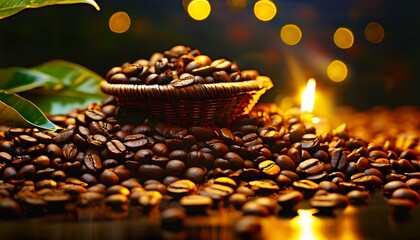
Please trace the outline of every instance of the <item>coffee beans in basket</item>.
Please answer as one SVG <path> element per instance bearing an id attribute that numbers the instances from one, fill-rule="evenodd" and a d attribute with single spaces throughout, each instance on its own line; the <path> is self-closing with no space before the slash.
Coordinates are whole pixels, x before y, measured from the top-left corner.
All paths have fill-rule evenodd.
<path id="1" fill-rule="evenodd" d="M 106 75 L 106 79 L 109 83 L 118 84 L 138 84 L 151 85 L 155 84 L 162 85 L 170 85 L 176 88 L 180 88 L 196 84 L 201 84 L 223 82 L 238 82 L 256 79 L 259 74 L 256 70 L 249 70 L 241 71 L 235 63 L 223 58 L 214 60 L 197 50 L 186 46 L 179 45 L 161 53 L 155 53 L 148 59 L 140 59 L 131 63 L 125 63 L 120 66 L 111 68 Z"/>

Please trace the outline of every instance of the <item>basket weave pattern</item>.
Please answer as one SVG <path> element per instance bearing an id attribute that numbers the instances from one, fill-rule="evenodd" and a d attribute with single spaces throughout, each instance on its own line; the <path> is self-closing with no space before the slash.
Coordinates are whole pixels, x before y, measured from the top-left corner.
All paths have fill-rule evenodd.
<path id="1" fill-rule="evenodd" d="M 244 114 L 248 113 L 257 102 L 262 94 L 273 86 L 271 80 L 267 77 L 258 75 L 257 79 L 240 82 L 228 82 L 208 84 L 198 84 L 181 88 L 175 88 L 170 85 L 146 85 L 124 84 L 111 84 L 104 81 L 101 84 L 101 88 L 104 93 L 116 96 L 116 99 L 120 107 L 130 112 L 134 112 L 142 116 L 158 119 L 168 124 L 183 126 L 197 126 L 212 125 L 227 126 L 236 118 Z"/>

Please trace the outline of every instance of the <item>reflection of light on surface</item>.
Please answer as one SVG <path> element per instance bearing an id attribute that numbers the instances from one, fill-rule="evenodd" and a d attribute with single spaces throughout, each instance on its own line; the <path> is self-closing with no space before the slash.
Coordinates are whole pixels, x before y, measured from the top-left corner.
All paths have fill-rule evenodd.
<path id="1" fill-rule="evenodd" d="M 297 234 L 296 239 L 304 240 L 315 239 L 320 239 L 320 234 L 317 230 L 317 226 L 316 225 L 318 224 L 316 220 L 312 215 L 314 213 L 314 209 L 300 209 L 298 210 L 297 211 L 299 216 L 293 218 L 291 223 Z"/>
<path id="2" fill-rule="evenodd" d="M 260 0 L 256 2 L 254 6 L 254 13 L 257 18 L 262 21 L 269 21 L 274 18 L 275 14 L 276 16 L 277 10 L 276 6 L 272 1 L 266 0 Z"/>
<path id="3" fill-rule="evenodd" d="M 330 79 L 331 80 L 335 82 L 342 82 L 347 76 L 348 71 L 347 68 L 346 64 L 341 61 L 337 60 L 333 60 L 329 65 L 327 69 L 327 74 Z"/>
<path id="4" fill-rule="evenodd" d="M 354 42 L 354 38 L 353 34 L 349 29 L 345 28 L 338 28 L 334 34 L 333 39 L 336 46 L 343 49 L 347 49 L 351 47 L 352 46 Z"/>
<path id="5" fill-rule="evenodd" d="M 295 45 L 301 40 L 302 34 L 301 30 L 300 29 L 297 25 L 293 24 L 288 24 L 284 26 L 283 26 L 280 33 L 280 36 L 283 42 L 289 45 Z"/>
<path id="6" fill-rule="evenodd" d="M 315 95 L 316 83 L 315 79 L 311 78 L 310 78 L 307 83 L 306 87 L 303 92 L 302 96 L 301 107 L 301 111 L 304 112 L 312 112 L 314 107 L 315 101 Z"/>
<path id="7" fill-rule="evenodd" d="M 368 41 L 374 43 L 379 43 L 383 41 L 385 33 L 384 32 L 384 28 L 379 23 L 373 22 L 371 22 L 366 26 L 365 31 L 365 36 Z"/>
<path id="8" fill-rule="evenodd" d="M 339 227 L 342 231 L 341 235 L 343 240 L 348 240 L 361 239 L 360 233 L 358 230 L 357 224 L 356 220 L 354 216 L 357 212 L 360 209 L 356 209 L 358 208 L 352 206 L 348 206 L 343 214 L 348 215 L 348 217 L 344 215 L 341 219 Z"/>
<path id="9" fill-rule="evenodd" d="M 227 0 L 226 3 L 227 8 L 231 10 L 243 10 L 245 9 L 247 4 L 246 0 Z"/>
<path id="10" fill-rule="evenodd" d="M 112 32 L 119 33 L 123 33 L 127 31 L 130 28 L 131 20 L 129 16 L 126 12 L 116 12 L 110 17 L 109 22 L 109 27 Z"/>
<path id="11" fill-rule="evenodd" d="M 192 18 L 196 20 L 203 20 L 207 18 L 210 14 L 211 10 L 211 6 L 209 2 L 206 0 L 193 0 L 188 4 L 187 11 L 191 18 Z"/>

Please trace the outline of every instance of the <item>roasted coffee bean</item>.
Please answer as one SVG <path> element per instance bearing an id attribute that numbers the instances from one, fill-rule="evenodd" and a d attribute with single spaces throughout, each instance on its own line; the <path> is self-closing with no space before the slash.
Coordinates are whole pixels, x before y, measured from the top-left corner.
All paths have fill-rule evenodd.
<path id="1" fill-rule="evenodd" d="M 350 203 L 354 205 L 358 205 L 365 204 L 366 202 L 370 197 L 370 195 L 368 191 L 353 190 L 349 192 L 348 191 L 347 195 L 346 195 L 349 200 Z"/>
<path id="2" fill-rule="evenodd" d="M 188 168 L 184 171 L 183 178 L 190 180 L 195 183 L 197 184 L 201 184 L 205 182 L 206 180 L 206 173 L 204 169 L 199 167 L 191 167 L 189 168 Z"/>
<path id="3" fill-rule="evenodd" d="M 127 150 L 124 144 L 120 141 L 116 139 L 114 139 L 106 143 L 106 148 L 108 152 L 110 155 L 111 156 L 119 157 L 123 155 L 126 151 Z"/>
<path id="4" fill-rule="evenodd" d="M 321 190 L 324 190 L 331 193 L 336 192 L 340 191 L 339 190 L 339 187 L 334 183 L 330 181 L 322 181 L 318 183 L 320 191 Z"/>
<path id="5" fill-rule="evenodd" d="M 407 179 L 406 183 L 409 187 L 409 188 L 414 190 L 416 191 L 420 191 L 420 179 L 413 178 L 408 180 Z"/>
<path id="6" fill-rule="evenodd" d="M 416 203 L 408 199 L 404 198 L 391 198 L 387 200 L 388 205 L 392 208 L 392 212 L 394 216 L 399 217 L 404 219 L 405 218 L 406 219 L 411 210 L 415 208 L 417 205 Z"/>
<path id="7" fill-rule="evenodd" d="M 281 211 L 287 212 L 288 211 L 293 211 L 296 205 L 301 202 L 304 198 L 304 196 L 301 192 L 293 190 L 289 190 L 291 191 L 287 191 L 281 194 L 277 197 L 277 204 L 281 207 Z"/>
<path id="8" fill-rule="evenodd" d="M 315 149 L 319 146 L 320 142 L 319 138 L 314 134 L 305 134 L 302 136 L 301 145 L 302 149 L 311 151 Z"/>
<path id="9" fill-rule="evenodd" d="M 174 182 L 169 185 L 168 184 L 167 190 L 168 194 L 169 194 L 175 197 L 179 197 L 187 195 L 192 193 L 196 191 L 197 189 L 196 185 L 191 181 L 189 180 L 183 179 Z"/>
<path id="10" fill-rule="evenodd" d="M 105 198 L 105 204 L 110 207 L 114 210 L 118 211 L 120 210 L 124 210 L 127 205 L 129 201 L 127 196 L 122 194 L 112 194 L 114 195 L 109 195 L 109 196 Z"/>
<path id="11" fill-rule="evenodd" d="M 347 153 L 341 149 L 335 149 L 331 154 L 331 164 L 334 169 L 339 171 L 343 171 L 346 166 L 347 162 Z"/>
<path id="12" fill-rule="evenodd" d="M 171 160 L 166 164 L 165 168 L 166 174 L 169 175 L 180 177 L 183 173 L 186 166 L 184 162 L 179 160 Z"/>
<path id="13" fill-rule="evenodd" d="M 106 115 L 102 112 L 98 110 L 94 109 L 92 110 L 86 110 L 84 113 L 85 116 L 87 120 L 92 121 L 101 121 L 105 119 Z"/>
<path id="14" fill-rule="evenodd" d="M 100 175 L 99 179 L 100 183 L 104 184 L 106 186 L 111 186 L 119 183 L 119 178 L 113 171 L 109 169 L 105 169 Z"/>
<path id="15" fill-rule="evenodd" d="M 152 85 L 157 83 L 159 76 L 159 75 L 155 73 L 152 73 L 146 77 L 145 80 L 144 79 L 146 85 Z"/>
<path id="16" fill-rule="evenodd" d="M 123 144 L 129 149 L 134 150 L 138 150 L 142 148 L 145 148 L 151 145 L 152 143 L 149 138 L 142 134 L 132 134 L 134 135 L 129 135 L 124 138 L 124 142 Z"/>
<path id="17" fill-rule="evenodd" d="M 370 175 L 363 173 L 357 173 L 359 174 L 352 175 L 350 179 L 351 181 L 352 182 L 358 185 L 364 186 L 365 188 L 370 189 L 376 188 L 380 187 L 383 183 L 383 182 L 381 179 L 374 175 Z"/>
<path id="18" fill-rule="evenodd" d="M 162 200 L 163 197 L 161 193 L 157 191 L 143 191 L 145 192 L 141 192 L 140 196 L 138 199 L 138 204 L 144 208 L 143 211 L 148 212 L 152 209 L 157 207 L 161 204 Z"/>
<path id="19" fill-rule="evenodd" d="M 271 215 L 269 208 L 261 204 L 254 200 L 255 201 L 249 201 L 243 205 L 241 210 L 243 215 L 246 216 L 250 215 L 255 216 L 266 217 Z"/>
<path id="20" fill-rule="evenodd" d="M 185 196 L 180 199 L 180 203 L 182 207 L 186 210 L 187 215 L 206 215 L 207 213 L 207 209 L 212 206 L 213 202 L 213 201 L 210 197 L 201 195 L 188 195 L 190 196 Z"/>
<path id="21" fill-rule="evenodd" d="M 59 143 L 66 142 L 72 139 L 73 136 L 75 132 L 75 129 L 70 127 L 63 130 L 57 135 L 52 138 L 53 142 L 55 143 Z"/>
<path id="22" fill-rule="evenodd" d="M 78 153 L 78 149 L 76 145 L 73 143 L 66 143 L 68 144 L 64 144 L 62 150 L 62 154 L 66 159 L 73 160 L 75 159 Z"/>
<path id="23" fill-rule="evenodd" d="M 162 167 L 152 164 L 143 164 L 142 166 L 141 164 L 138 170 L 138 171 L 140 179 L 144 181 L 145 180 L 150 179 L 161 180 L 163 179 L 165 175 L 165 171 Z"/>
<path id="24" fill-rule="evenodd" d="M 261 195 L 270 195 L 279 191 L 280 190 L 278 185 L 274 181 L 265 179 L 266 180 L 256 180 L 248 182 L 249 187 L 258 194 Z"/>
<path id="25" fill-rule="evenodd" d="M 409 188 L 408 184 L 405 183 L 401 181 L 392 181 L 390 182 L 389 182 L 383 186 L 382 191 L 383 195 L 387 197 L 390 197 L 395 190 L 402 188 Z"/>
<path id="26" fill-rule="evenodd" d="M 242 193 L 233 193 L 233 194 L 229 196 L 228 200 L 228 204 L 233 206 L 235 209 L 240 210 L 245 203 L 247 203 L 248 199 L 248 196 L 246 194 Z"/>
<path id="27" fill-rule="evenodd" d="M 187 215 L 183 209 L 181 208 L 170 208 L 163 210 L 160 215 L 160 225 L 162 229 L 170 231 L 179 231 L 183 229 L 186 221 Z"/>
<path id="28" fill-rule="evenodd" d="M 94 148 L 98 148 L 98 149 L 105 145 L 107 141 L 107 138 L 103 135 L 99 134 L 96 134 L 89 136 L 87 139 L 88 144 L 92 147 Z"/>
<path id="29" fill-rule="evenodd" d="M 399 188 L 392 193 L 391 198 L 407 199 L 414 202 L 416 204 L 418 204 L 420 201 L 420 197 L 419 193 L 411 189 L 407 188 Z"/>
<path id="30" fill-rule="evenodd" d="M 84 163 L 87 168 L 92 171 L 97 171 L 101 169 L 102 169 L 102 162 L 100 156 L 96 153 L 92 153 L 90 154 L 86 154 L 84 157 Z"/>
<path id="31" fill-rule="evenodd" d="M 280 173 L 280 168 L 274 161 L 268 160 L 266 160 L 258 164 L 258 167 L 262 174 L 269 178 L 273 178 L 277 177 Z"/>
<path id="32" fill-rule="evenodd" d="M 344 208 L 347 207 L 348 203 L 348 199 L 345 195 L 337 193 L 329 193 L 326 195 L 316 195 L 309 200 L 311 207 L 317 208 L 318 210 L 323 211 L 329 211 L 340 208 Z"/>
<path id="33" fill-rule="evenodd" d="M 324 172 L 324 163 L 315 158 L 310 158 L 301 162 L 300 162 L 296 170 L 298 174 L 299 173 L 300 173 L 304 175 L 315 175 L 321 173 L 323 170 Z"/>
<path id="34" fill-rule="evenodd" d="M 35 166 L 37 170 L 44 169 L 50 166 L 51 161 L 49 157 L 44 155 L 42 155 L 37 157 L 32 160 L 33 165 Z"/>
<path id="35" fill-rule="evenodd" d="M 295 171 L 296 167 L 296 165 L 294 161 L 288 156 L 286 155 L 279 155 L 276 159 L 275 161 L 278 166 L 283 170 L 286 170 Z"/>
<path id="36" fill-rule="evenodd" d="M 20 205 L 16 201 L 11 198 L 0 198 L 0 218 L 5 219 L 14 219 L 18 218 L 22 216 L 22 210 Z"/>
<path id="37" fill-rule="evenodd" d="M 263 239 L 262 234 L 262 228 L 263 230 L 262 223 L 263 217 L 252 215 L 247 215 L 242 217 L 235 223 L 234 228 L 234 233 L 236 238 L 239 239 Z"/>
<path id="38" fill-rule="evenodd" d="M 319 185 L 316 183 L 312 181 L 305 179 L 301 179 L 303 180 L 300 180 L 293 182 L 293 188 L 297 190 L 302 192 L 305 196 L 306 197 L 310 197 L 319 189 Z"/>

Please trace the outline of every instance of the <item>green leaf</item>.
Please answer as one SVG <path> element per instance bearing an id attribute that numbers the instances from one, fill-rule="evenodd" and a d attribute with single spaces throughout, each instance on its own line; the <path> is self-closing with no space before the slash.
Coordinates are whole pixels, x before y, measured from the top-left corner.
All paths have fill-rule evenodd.
<path id="1" fill-rule="evenodd" d="M 100 91 L 100 82 L 104 80 L 100 75 L 78 64 L 62 60 L 53 60 L 29 69 L 17 67 L 0 70 L 0 88 L 10 93 L 19 93 L 19 95 L 26 98 L 35 104 L 46 113 L 53 114 L 66 114 L 70 110 L 76 107 L 84 106 L 91 102 L 100 102 L 107 96 Z"/>
<path id="2" fill-rule="evenodd" d="M 100 102 L 107 96 L 100 91 L 100 82 L 104 80 L 101 76 L 92 71 L 77 64 L 62 60 L 53 60 L 30 69 L 49 76 L 49 80 L 47 85 L 41 88 L 36 88 L 19 94 L 32 101 L 45 112 L 51 114 L 67 114 L 72 108 L 84 106 L 92 102 Z"/>
<path id="3" fill-rule="evenodd" d="M 52 5 L 72 4 L 85 3 L 94 6 L 99 12 L 100 8 L 97 3 L 93 0 L 0 0 L 0 19 L 2 19 L 8 17 L 17 13 L 27 8 L 38 8 L 47 6 Z"/>
<path id="4" fill-rule="evenodd" d="M 11 94 L 4 91 L 0 91 L 0 123 L 8 126 L 21 127 L 34 127 L 46 129 L 55 131 L 60 128 L 48 120 L 48 119 L 38 107 L 31 102 L 24 98 L 18 95 L 13 93 Z"/>
<path id="5" fill-rule="evenodd" d="M 45 87 L 53 85 L 59 83 L 59 79 L 55 78 L 55 77 L 36 70 L 28 69 L 20 67 L 11 67 L 13 68 L 0 69 L 0 88 L 10 93 L 16 93 L 30 90 L 39 87 Z"/>

